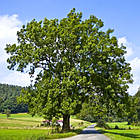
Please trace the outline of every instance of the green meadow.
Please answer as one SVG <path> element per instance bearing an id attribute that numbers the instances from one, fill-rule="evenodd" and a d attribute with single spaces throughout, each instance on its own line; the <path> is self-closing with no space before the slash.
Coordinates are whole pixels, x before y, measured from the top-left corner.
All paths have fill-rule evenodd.
<path id="1" fill-rule="evenodd" d="M 54 130 L 52 134 L 52 128 L 50 127 L 40 127 L 40 125 L 43 120 L 42 118 L 37 116 L 33 117 L 30 115 L 26 113 L 20 113 L 18 114 L 12 114 L 10 115 L 12 116 L 7 119 L 5 114 L 0 114 L 0 140 L 37 140 L 54 139 L 59 138 L 63 138 L 76 135 L 76 134 L 80 133 L 81 130 L 91 124 L 91 123 L 84 121 L 72 118 L 71 119 L 71 124 L 74 128 L 74 130 L 70 132 L 64 133 L 56 133 Z M 81 126 L 81 122 L 83 122 L 82 124 Z"/>
<path id="2" fill-rule="evenodd" d="M 111 129 L 107 130 L 108 129 L 101 129 L 97 128 L 100 132 L 107 136 L 112 140 L 140 140 L 140 126 L 127 125 L 127 122 L 119 122 L 115 123 L 108 123 L 108 125 L 109 125 Z M 119 128 L 117 129 L 115 129 L 116 124 Z"/>
<path id="3" fill-rule="evenodd" d="M 74 130 L 70 132 L 64 133 L 59 133 L 53 132 L 52 134 L 52 128 L 50 127 L 40 127 L 40 125 L 43 120 L 42 118 L 37 116 L 33 117 L 30 115 L 26 113 L 20 113 L 18 114 L 11 114 L 11 116 L 7 119 L 5 114 L 0 114 L 0 140 L 38 140 L 55 139 L 68 137 L 73 136 L 79 134 L 81 130 L 91 124 L 91 123 L 84 121 L 76 119 L 73 117 L 71 117 L 71 124 L 74 128 Z M 115 123 L 108 123 L 111 129 L 108 130 L 106 129 L 97 128 L 100 132 L 107 136 L 112 140 L 140 140 L 140 126 L 137 126 L 127 125 L 127 122 L 119 122 Z M 118 129 L 115 129 L 116 124 L 118 127 Z M 83 125 L 81 125 L 81 122 L 83 122 Z"/>

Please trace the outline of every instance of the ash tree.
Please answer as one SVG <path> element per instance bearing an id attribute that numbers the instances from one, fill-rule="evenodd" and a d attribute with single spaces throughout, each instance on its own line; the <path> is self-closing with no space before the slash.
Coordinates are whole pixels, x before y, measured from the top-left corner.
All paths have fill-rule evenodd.
<path id="1" fill-rule="evenodd" d="M 76 13 L 74 8 L 66 17 L 60 20 L 56 19 L 46 19 L 39 21 L 33 20 L 26 25 L 22 26 L 21 30 L 17 32 L 18 39 L 18 44 L 7 44 L 6 51 L 10 56 L 7 61 L 9 64 L 8 68 L 12 70 L 16 69 L 17 71 L 28 72 L 30 76 L 35 78 L 35 82 L 26 90 L 22 94 L 20 100 L 28 103 L 29 111 L 32 115 L 38 114 L 46 118 L 50 119 L 61 116 L 63 117 L 63 131 L 66 131 L 70 129 L 70 115 L 79 113 L 83 103 L 87 100 L 89 96 L 99 96 L 103 97 L 101 102 L 109 104 L 109 103 L 116 104 L 119 102 L 126 102 L 128 95 L 127 90 L 128 86 L 127 84 L 132 82 L 130 71 L 131 71 L 130 65 L 126 61 L 124 55 L 126 53 L 124 45 L 118 46 L 117 38 L 110 34 L 114 31 L 110 29 L 103 31 L 101 29 L 104 25 L 101 20 L 92 15 L 88 19 L 82 20 L 82 13 Z"/>

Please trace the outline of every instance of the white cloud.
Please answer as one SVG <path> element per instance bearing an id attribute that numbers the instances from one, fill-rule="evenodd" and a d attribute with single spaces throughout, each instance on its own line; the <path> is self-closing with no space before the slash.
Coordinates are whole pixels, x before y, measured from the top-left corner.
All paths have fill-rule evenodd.
<path id="1" fill-rule="evenodd" d="M 122 38 L 118 38 L 118 42 L 119 46 L 122 44 L 126 45 L 127 43 L 126 37 L 120 37 Z"/>
<path id="2" fill-rule="evenodd" d="M 7 76 L 6 76 L 3 78 L 2 83 L 4 83 L 12 85 L 27 86 L 31 85 L 30 84 L 30 78 L 28 74 L 15 71 L 10 72 Z"/>
<path id="3" fill-rule="evenodd" d="M 14 85 L 18 85 L 25 86 L 29 85 L 30 81 L 29 77 L 27 74 L 19 73 L 21 72 L 12 71 L 8 71 L 6 65 L 6 61 L 8 57 L 4 49 L 6 46 L 6 44 L 10 44 L 17 43 L 17 35 L 16 37 L 17 32 L 20 28 L 22 24 L 22 22 L 18 19 L 18 15 L 10 15 L 12 16 L 6 15 L 2 15 L 4 16 L 0 16 L 0 57 L 1 55 L 0 61 L 0 65 L 2 68 L 0 70 L 0 75 L 1 75 L 0 79 L 0 83 L 5 83 Z"/>
<path id="4" fill-rule="evenodd" d="M 16 35 L 17 29 L 18 31 L 21 24 L 21 22 L 22 21 L 18 20 L 18 15 L 11 15 L 13 16 L 3 15 L 5 16 L 0 16 L 0 39 L 8 39 L 9 42 L 9 40 L 13 42 L 13 39 L 15 42 L 16 38 L 15 39 Z"/>
<path id="5" fill-rule="evenodd" d="M 133 67 L 132 72 L 136 74 L 140 74 L 140 58 L 136 57 L 131 61 L 130 62 L 131 66 Z"/>
<path id="6" fill-rule="evenodd" d="M 128 89 L 129 94 L 134 95 L 137 91 L 140 86 L 140 59 L 139 57 L 134 54 L 136 54 L 134 50 L 133 51 L 132 47 L 136 47 L 135 45 L 127 40 L 126 37 L 123 37 L 118 39 L 118 44 L 120 45 L 122 44 L 126 46 L 126 50 L 127 52 L 125 56 L 127 61 L 129 62 L 131 67 L 132 69 L 131 73 L 133 74 L 133 80 L 134 80 L 133 84 L 129 85 L 129 91 Z M 134 57 L 130 59 L 130 56 L 132 56 Z M 129 57 L 129 61 L 128 60 Z"/>
<path id="7" fill-rule="evenodd" d="M 121 46 L 122 43 L 125 47 L 126 45 L 126 50 L 127 52 L 125 56 L 127 58 L 130 56 L 132 56 L 134 52 L 133 51 L 131 47 L 133 44 L 127 41 L 126 37 L 121 37 L 123 38 L 119 38 L 118 41 L 119 46 Z"/>
<path id="8" fill-rule="evenodd" d="M 129 92 L 132 96 L 133 95 L 137 92 L 139 87 L 140 87 L 140 58 L 136 57 L 130 61 L 129 62 L 132 68 L 133 79 L 134 81 L 133 85 L 130 85 Z"/>
<path id="9" fill-rule="evenodd" d="M 18 16 L 16 15 L 9 16 L 7 15 L 3 15 L 5 16 L 0 16 L 0 57 L 1 55 L 0 63 L 5 62 L 7 61 L 5 60 L 9 57 L 8 56 L 5 52 L 4 48 L 6 47 L 6 44 L 15 43 L 16 43 L 16 38 L 17 38 L 16 34 L 19 29 L 20 25 L 21 25 L 21 21 L 19 19 L 18 21 Z"/>

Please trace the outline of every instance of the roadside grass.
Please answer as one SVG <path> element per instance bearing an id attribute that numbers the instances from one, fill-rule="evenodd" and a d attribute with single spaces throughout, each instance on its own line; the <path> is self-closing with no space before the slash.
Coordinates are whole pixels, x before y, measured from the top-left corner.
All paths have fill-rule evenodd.
<path id="1" fill-rule="evenodd" d="M 128 125 L 128 122 L 115 122 L 111 123 L 106 123 L 111 127 L 109 128 L 113 128 L 111 129 L 115 128 L 115 127 L 117 124 L 119 128 L 122 129 L 130 129 L 128 128 L 135 129 L 140 129 L 140 126 Z"/>
<path id="2" fill-rule="evenodd" d="M 0 114 L 0 140 L 38 140 L 55 139 L 68 137 L 73 136 L 79 134 L 82 130 L 83 129 L 91 124 L 92 123 L 88 122 L 72 118 L 71 119 L 71 124 L 73 129 L 69 132 L 63 133 L 58 133 L 54 132 L 56 130 L 53 130 L 53 133 L 52 132 L 52 128 L 50 127 L 39 127 L 43 119 L 42 118 L 37 116 L 33 117 L 30 115 L 26 113 L 20 113 L 18 114 L 12 114 L 10 115 L 12 116 L 7 119 L 5 114 Z"/>
<path id="3" fill-rule="evenodd" d="M 26 130 L 12 129 L 13 130 L 7 129 L 0 129 L 0 140 L 36 140 L 40 138 L 40 140 L 41 140 L 42 137 L 42 140 L 43 140 L 43 137 L 44 139 L 47 134 L 48 136 L 48 130 Z"/>
<path id="4" fill-rule="evenodd" d="M 112 139 L 110 140 L 140 140 L 140 130 L 101 130 L 102 133 L 110 138 Z"/>
<path id="5" fill-rule="evenodd" d="M 56 139 L 68 137 L 73 136 L 79 134 L 75 131 L 74 131 L 63 133 L 51 133 L 51 130 L 47 129 L 49 130 L 32 129 L 30 130 L 20 130 L 16 129 L 18 130 L 12 129 L 14 130 L 6 129 L 0 129 L 0 140 L 20 140 L 18 139 L 23 140 L 41 140 L 52 139 Z"/>
<path id="6" fill-rule="evenodd" d="M 108 123 L 108 125 L 109 125 L 111 129 L 107 130 L 108 129 L 97 128 L 97 130 L 98 130 L 102 133 L 107 136 L 112 140 L 140 140 L 140 126 L 137 126 L 127 125 L 127 122 L 117 122 L 113 123 Z M 119 128 L 120 129 L 115 129 L 116 124 Z"/>

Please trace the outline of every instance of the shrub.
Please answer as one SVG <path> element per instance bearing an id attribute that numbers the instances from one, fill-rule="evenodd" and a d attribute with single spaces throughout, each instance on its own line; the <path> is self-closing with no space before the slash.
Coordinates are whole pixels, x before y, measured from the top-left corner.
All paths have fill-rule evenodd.
<path id="1" fill-rule="evenodd" d="M 11 116 L 11 110 L 7 109 L 5 109 L 4 111 L 5 115 L 6 113 L 7 119 Z"/>
<path id="2" fill-rule="evenodd" d="M 42 121 L 41 126 L 45 126 L 46 127 L 50 126 L 51 122 L 50 120 L 44 120 L 46 121 Z"/>
<path id="3" fill-rule="evenodd" d="M 98 120 L 97 125 L 95 126 L 107 129 L 110 129 L 109 125 L 104 122 L 106 121 L 102 120 Z"/>
<path id="4" fill-rule="evenodd" d="M 140 122 L 136 122 L 131 124 L 134 126 L 140 126 Z"/>
<path id="5" fill-rule="evenodd" d="M 119 129 L 118 125 L 115 125 L 115 129 Z"/>

